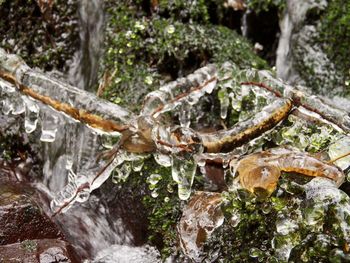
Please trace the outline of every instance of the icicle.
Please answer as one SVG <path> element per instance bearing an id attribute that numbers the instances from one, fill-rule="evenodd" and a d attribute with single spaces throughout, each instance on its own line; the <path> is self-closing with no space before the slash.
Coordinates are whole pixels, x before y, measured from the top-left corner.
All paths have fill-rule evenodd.
<path id="1" fill-rule="evenodd" d="M 25 110 L 25 120 L 24 125 L 26 133 L 30 133 L 34 131 L 36 129 L 38 121 L 39 115 L 39 107 L 35 102 L 30 99 L 26 98 L 24 98 L 25 104 L 26 105 Z"/>
<path id="2" fill-rule="evenodd" d="M 218 97 L 219 95 L 220 105 L 220 116 L 222 119 L 226 119 L 229 105 L 230 104 L 230 100 L 226 90 L 226 88 L 222 88 L 219 92 Z"/>
<path id="3" fill-rule="evenodd" d="M 194 177 L 196 170 L 197 164 L 192 159 L 188 160 L 180 158 L 176 156 L 173 156 L 172 169 L 172 177 L 174 181 L 178 184 L 178 195 L 181 200 L 186 200 L 190 197 L 192 184 L 193 184 Z"/>
<path id="4" fill-rule="evenodd" d="M 41 135 L 40 140 L 44 142 L 52 142 L 55 140 L 56 136 L 57 129 L 58 125 L 58 117 L 54 115 L 55 114 L 51 111 L 46 111 L 44 114 L 43 113 L 41 125 L 42 123 L 42 131 Z"/>
<path id="5" fill-rule="evenodd" d="M 181 106 L 181 110 L 179 112 L 179 121 L 181 126 L 184 127 L 189 128 L 189 127 L 191 123 L 191 106 L 189 102 L 185 101 Z"/>
<path id="6" fill-rule="evenodd" d="M 10 98 L 6 97 L 7 98 L 3 99 L 2 104 L 2 110 L 5 115 L 9 115 L 12 111 L 13 109 L 13 105 L 11 101 L 10 102 Z"/>

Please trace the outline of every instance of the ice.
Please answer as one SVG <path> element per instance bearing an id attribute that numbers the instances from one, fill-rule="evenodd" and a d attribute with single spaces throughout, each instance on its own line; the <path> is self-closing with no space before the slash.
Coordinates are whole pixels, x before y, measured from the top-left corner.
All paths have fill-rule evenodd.
<path id="1" fill-rule="evenodd" d="M 35 102 L 28 98 L 24 98 L 25 104 L 25 120 L 24 125 L 26 133 L 31 133 L 36 129 L 38 121 L 39 115 L 39 111 L 40 111 L 39 107 Z"/>
<path id="2" fill-rule="evenodd" d="M 157 185 L 160 180 L 162 179 L 161 175 L 157 174 L 151 174 L 147 179 L 147 183 L 151 185 Z"/>
<path id="3" fill-rule="evenodd" d="M 228 110 L 230 103 L 230 99 L 227 93 L 226 88 L 224 88 L 219 91 L 220 109 L 220 116 L 222 119 L 226 119 Z"/>
<path id="4" fill-rule="evenodd" d="M 115 169 L 112 175 L 112 180 L 114 183 L 118 183 L 125 182 L 130 174 L 132 170 L 132 166 L 130 162 L 124 162 L 121 166 Z"/>
<path id="5" fill-rule="evenodd" d="M 181 200 L 186 200 L 190 197 L 191 193 L 191 188 L 193 183 L 194 177 L 196 171 L 197 165 L 195 161 L 191 159 L 192 160 L 186 160 L 175 156 L 173 157 L 172 168 L 172 177 L 174 181 L 178 184 L 178 195 Z"/>
<path id="6" fill-rule="evenodd" d="M 350 137 L 348 136 L 344 136 L 344 137 L 331 144 L 328 151 L 330 158 L 333 159 L 337 158 L 345 154 L 350 152 Z M 337 166 L 344 170 L 350 166 L 350 156 L 346 156 L 346 157 L 340 159 L 334 162 Z"/>
<path id="7" fill-rule="evenodd" d="M 170 167 L 172 163 L 172 157 L 168 155 L 157 152 L 153 154 L 155 161 L 160 165 L 166 167 Z"/>
<path id="8" fill-rule="evenodd" d="M 76 176 L 75 180 L 72 181 L 65 186 L 60 192 L 56 194 L 55 198 L 51 201 L 50 206 L 51 210 L 56 213 L 59 212 L 65 213 L 74 203 L 77 199 L 80 193 L 83 193 L 83 195 L 86 195 L 86 191 L 90 193 L 90 186 L 88 182 L 87 183 L 87 178 L 83 175 L 79 176 Z M 79 200 L 82 201 L 81 197 Z"/>
<path id="9" fill-rule="evenodd" d="M 19 115 L 25 112 L 25 105 L 23 100 L 21 96 L 14 96 L 12 99 L 12 114 L 15 115 Z"/>
<path id="10" fill-rule="evenodd" d="M 50 111 L 47 111 L 42 113 L 41 120 L 42 131 L 41 135 L 40 140 L 44 142 L 52 142 L 55 140 L 56 136 L 57 129 L 58 125 L 58 118 L 59 117 L 55 116 L 55 113 Z"/>
<path id="11" fill-rule="evenodd" d="M 184 102 L 181 106 L 181 108 L 179 112 L 179 121 L 181 126 L 184 127 L 189 128 L 191 123 L 191 104 L 187 102 Z"/>

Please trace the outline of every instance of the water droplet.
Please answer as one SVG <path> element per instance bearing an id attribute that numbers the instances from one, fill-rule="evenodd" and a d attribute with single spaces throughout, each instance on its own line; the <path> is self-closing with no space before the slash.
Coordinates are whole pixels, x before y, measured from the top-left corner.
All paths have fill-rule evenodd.
<path id="1" fill-rule="evenodd" d="M 250 257 L 254 258 L 261 257 L 259 256 L 263 253 L 262 252 L 260 249 L 256 248 L 251 248 L 249 251 L 249 253 Z"/>
<path id="2" fill-rule="evenodd" d="M 138 160 L 134 160 L 132 163 L 132 165 L 133 171 L 137 172 L 141 171 L 144 164 L 144 160 L 145 159 L 141 158 Z"/>
<path id="3" fill-rule="evenodd" d="M 162 176 L 158 174 L 154 174 L 150 175 L 147 179 L 147 183 L 152 185 L 156 185 L 162 178 Z"/>
<path id="4" fill-rule="evenodd" d="M 175 31 L 175 27 L 172 25 L 170 25 L 166 27 L 166 30 L 168 34 L 173 34 Z"/>
<path id="5" fill-rule="evenodd" d="M 160 165 L 166 167 L 170 167 L 172 163 L 172 158 L 171 156 L 159 153 L 156 153 L 153 155 L 156 162 Z"/>
<path id="6" fill-rule="evenodd" d="M 158 194 L 157 189 L 154 189 L 151 194 L 151 195 L 153 198 L 157 198 L 159 196 L 159 192 Z"/>
<path id="7" fill-rule="evenodd" d="M 168 183 L 170 184 L 167 184 L 167 190 L 169 193 L 173 193 L 174 191 L 172 184 Z"/>

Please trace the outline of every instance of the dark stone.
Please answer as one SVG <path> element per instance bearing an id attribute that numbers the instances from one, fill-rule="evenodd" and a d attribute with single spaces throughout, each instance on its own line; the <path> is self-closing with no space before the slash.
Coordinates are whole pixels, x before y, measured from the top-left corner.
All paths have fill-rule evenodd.
<path id="1" fill-rule="evenodd" d="M 34 263 L 53 263 L 58 262 L 73 263 L 80 262 L 70 245 L 66 242 L 61 240 L 55 239 L 43 239 L 41 240 L 26 240 L 22 242 L 8 245 L 0 246 L 0 262 L 9 263 L 13 262 Z"/>
<path id="2" fill-rule="evenodd" d="M 38 205 L 33 189 L 28 185 L 22 182 L 14 182 L 7 179 L 9 178 L 5 173 L 0 173 L 0 245 L 4 245 L 18 242 L 29 239 L 63 239 L 63 235 L 57 227 Z"/>

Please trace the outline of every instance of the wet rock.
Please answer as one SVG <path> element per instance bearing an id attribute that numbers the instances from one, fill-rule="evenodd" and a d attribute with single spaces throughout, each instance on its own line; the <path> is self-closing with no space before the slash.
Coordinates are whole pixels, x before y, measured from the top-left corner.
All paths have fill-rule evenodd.
<path id="1" fill-rule="evenodd" d="M 222 197 L 220 193 L 202 192 L 197 192 L 193 196 L 184 210 L 182 217 L 178 226 L 178 230 L 180 239 L 180 243 L 183 253 L 196 262 L 201 262 L 202 256 L 202 252 L 201 250 L 203 245 L 213 232 L 216 229 L 222 225 L 224 221 L 224 216 L 221 210 Z"/>
<path id="2" fill-rule="evenodd" d="M 51 263 L 60 262 L 71 263 L 80 262 L 74 253 L 72 249 L 68 243 L 64 241 L 56 239 L 43 239 L 41 240 L 26 240 L 22 242 L 8 245 L 0 246 L 0 262 L 5 262 L 12 263 L 10 262 L 41 263 Z"/>
<path id="3" fill-rule="evenodd" d="M 60 238 L 64 238 L 60 231 L 56 226 L 42 210 L 38 205 L 34 197 L 34 190 L 24 183 L 17 183 L 8 181 L 8 176 L 0 172 L 0 245 L 10 244 L 29 239 L 42 239 L 47 238 L 51 239 Z"/>

